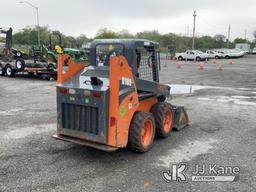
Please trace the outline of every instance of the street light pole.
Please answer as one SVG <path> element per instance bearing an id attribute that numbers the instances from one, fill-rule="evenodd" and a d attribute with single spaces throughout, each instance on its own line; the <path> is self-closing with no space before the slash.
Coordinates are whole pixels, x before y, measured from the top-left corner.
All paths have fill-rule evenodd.
<path id="1" fill-rule="evenodd" d="M 194 11 L 193 18 L 193 32 L 192 45 L 192 50 L 196 49 L 195 48 L 195 30 L 196 16 L 197 16 L 196 11 Z"/>
<path id="2" fill-rule="evenodd" d="M 35 10 L 36 8 L 37 18 L 37 23 L 38 37 L 38 44 L 40 47 L 40 40 L 41 42 L 40 37 L 40 32 L 39 17 L 39 8 L 35 6 L 31 3 L 27 1 L 20 1 L 20 3 L 24 3 L 34 8 Z"/>

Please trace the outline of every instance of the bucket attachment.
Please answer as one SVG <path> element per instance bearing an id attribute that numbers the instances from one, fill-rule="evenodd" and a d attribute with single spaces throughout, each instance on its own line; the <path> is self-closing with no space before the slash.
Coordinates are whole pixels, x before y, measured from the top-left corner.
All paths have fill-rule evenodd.
<path id="1" fill-rule="evenodd" d="M 184 107 L 182 106 L 173 106 L 173 112 L 174 116 L 173 125 L 173 129 L 178 131 L 189 125 L 189 119 L 186 111 Z"/>

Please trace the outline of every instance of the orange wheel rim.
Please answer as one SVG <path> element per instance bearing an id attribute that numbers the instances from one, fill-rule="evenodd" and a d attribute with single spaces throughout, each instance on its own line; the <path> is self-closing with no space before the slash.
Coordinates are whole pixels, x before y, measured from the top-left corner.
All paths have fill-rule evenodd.
<path id="1" fill-rule="evenodd" d="M 141 142 L 144 146 L 148 146 L 151 142 L 153 134 L 153 124 L 151 120 L 146 120 L 143 125 L 141 132 Z"/>
<path id="2" fill-rule="evenodd" d="M 172 111 L 171 110 L 167 110 L 164 115 L 163 123 L 163 127 L 165 132 L 168 133 L 172 127 Z"/>

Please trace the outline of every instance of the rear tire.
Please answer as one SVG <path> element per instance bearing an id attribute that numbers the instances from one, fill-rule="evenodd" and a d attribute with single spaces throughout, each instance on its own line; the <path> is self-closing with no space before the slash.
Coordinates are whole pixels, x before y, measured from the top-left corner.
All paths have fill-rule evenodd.
<path id="1" fill-rule="evenodd" d="M 183 59 L 182 55 L 181 57 L 180 55 L 178 58 L 179 61 L 182 61 Z"/>
<path id="2" fill-rule="evenodd" d="M 131 124 L 129 132 L 128 145 L 129 146 L 131 150 L 142 153 L 148 151 L 152 146 L 155 134 L 155 122 L 154 118 L 152 114 L 147 112 L 145 112 L 139 111 L 135 113 L 133 118 Z"/>
<path id="3" fill-rule="evenodd" d="M 15 73 L 13 67 L 12 66 L 8 64 L 8 66 L 7 64 L 5 68 L 6 74 L 8 77 L 13 77 Z"/>
<path id="4" fill-rule="evenodd" d="M 201 58 L 200 57 L 196 57 L 196 61 L 201 61 Z"/>
<path id="5" fill-rule="evenodd" d="M 1 63 L 0 65 L 0 76 L 4 76 L 5 74 L 5 69 Z"/>
<path id="6" fill-rule="evenodd" d="M 163 138 L 165 138 L 169 136 L 173 126 L 173 114 L 172 107 L 169 103 L 163 102 L 158 102 L 160 103 L 156 103 L 152 108 L 151 111 L 154 116 L 156 124 L 156 136 Z"/>

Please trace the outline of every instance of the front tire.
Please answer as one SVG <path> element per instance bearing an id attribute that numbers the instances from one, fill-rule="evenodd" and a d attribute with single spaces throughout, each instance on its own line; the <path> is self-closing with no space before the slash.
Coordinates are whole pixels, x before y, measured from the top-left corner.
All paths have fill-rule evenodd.
<path id="1" fill-rule="evenodd" d="M 154 118 L 152 114 L 147 112 L 145 112 L 139 111 L 135 113 L 133 118 L 131 124 L 129 132 L 128 145 L 130 149 L 136 152 L 141 152 L 139 153 L 147 152 L 152 146 L 154 140 L 155 134 L 155 122 Z"/>
<path id="2" fill-rule="evenodd" d="M 8 76 L 9 77 L 13 77 L 15 73 L 15 72 L 11 65 L 6 65 L 5 69 L 7 77 Z"/>
<path id="3" fill-rule="evenodd" d="M 201 58 L 200 57 L 196 57 L 196 61 L 201 61 Z"/>
<path id="4" fill-rule="evenodd" d="M 158 102 L 160 103 L 156 103 L 152 108 L 151 111 L 155 119 L 156 125 L 156 136 L 163 138 L 165 138 L 169 136 L 173 126 L 173 112 L 172 107 L 169 103 L 165 102 Z"/>

